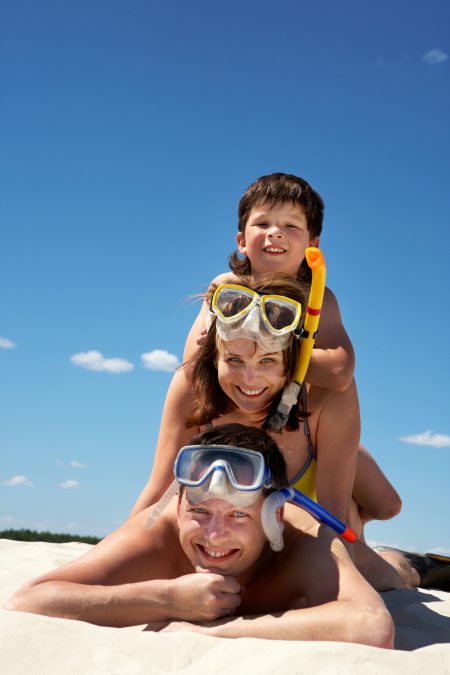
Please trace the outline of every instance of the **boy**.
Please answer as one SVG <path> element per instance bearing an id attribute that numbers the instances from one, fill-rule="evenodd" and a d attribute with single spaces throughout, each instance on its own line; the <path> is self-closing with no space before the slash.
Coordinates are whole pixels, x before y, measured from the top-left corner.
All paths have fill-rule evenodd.
<path id="1" fill-rule="evenodd" d="M 261 522 L 261 510 L 268 490 L 267 483 L 279 488 L 287 484 L 284 459 L 273 439 L 260 429 L 234 424 L 211 428 L 192 439 L 192 445 L 181 450 L 176 462 L 175 476 L 183 487 L 177 503 L 172 502 L 149 531 L 147 508 L 76 561 L 35 579 L 17 591 L 7 604 L 8 609 L 74 619 L 116 627 L 154 623 L 153 630 L 193 630 L 221 637 L 254 637 L 278 639 L 346 641 L 390 648 L 393 644 L 393 626 L 391 618 L 379 596 L 355 569 L 345 549 L 328 528 L 318 526 L 305 512 L 302 531 L 286 523 L 284 531 L 284 550 L 276 554 L 269 548 Z M 283 513 L 281 508 L 277 513 L 281 520 Z M 287 504 L 286 511 L 296 508 Z"/>
<path id="2" fill-rule="evenodd" d="M 230 259 L 231 273 L 220 274 L 211 284 L 239 282 L 239 275 L 250 275 L 255 279 L 268 272 L 286 273 L 304 280 L 310 280 L 310 272 L 304 257 L 307 246 L 318 246 L 322 227 L 324 205 L 321 198 L 306 181 L 293 175 L 278 173 L 258 178 L 247 190 L 239 202 L 237 244 L 241 259 L 235 252 Z M 133 508 L 131 515 L 156 502 L 171 482 L 172 463 L 178 449 L 186 443 L 191 433 L 184 423 L 192 410 L 191 374 L 189 367 L 183 367 L 174 374 L 165 402 L 152 472 L 149 480 Z M 307 374 L 307 381 L 311 384 L 343 393 L 352 384 L 354 365 L 353 348 L 342 323 L 338 305 L 334 294 L 327 288 L 325 292 L 318 335 Z M 363 486 L 358 495 L 358 504 L 364 504 L 359 513 L 362 523 L 372 518 L 383 519 L 393 517 L 401 508 L 400 498 L 364 448 L 360 448 L 358 455 L 358 475 L 364 476 Z M 187 362 L 194 354 L 202 335 L 206 334 L 205 321 L 210 306 L 205 302 L 189 333 L 182 361 Z"/>

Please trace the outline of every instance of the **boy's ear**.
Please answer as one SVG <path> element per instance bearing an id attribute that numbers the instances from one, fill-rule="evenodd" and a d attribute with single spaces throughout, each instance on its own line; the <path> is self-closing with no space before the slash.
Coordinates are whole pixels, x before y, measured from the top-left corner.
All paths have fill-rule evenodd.
<path id="1" fill-rule="evenodd" d="M 309 246 L 313 247 L 317 247 L 318 248 L 320 243 L 320 239 L 319 237 L 315 237 L 309 241 Z"/>
<path id="2" fill-rule="evenodd" d="M 242 255 L 247 253 L 245 241 L 245 237 L 243 233 L 239 231 L 236 236 L 236 240 L 239 251 Z"/>

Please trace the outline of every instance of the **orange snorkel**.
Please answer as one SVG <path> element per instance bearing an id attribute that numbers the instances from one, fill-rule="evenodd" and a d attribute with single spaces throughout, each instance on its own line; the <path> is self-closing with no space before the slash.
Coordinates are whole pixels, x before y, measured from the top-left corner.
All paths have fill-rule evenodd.
<path id="1" fill-rule="evenodd" d="M 285 387 L 279 404 L 275 413 L 271 415 L 268 421 L 268 426 L 272 431 L 281 432 L 286 424 L 291 409 L 295 405 L 308 368 L 317 332 L 325 288 L 326 272 L 326 267 L 322 251 L 314 247 L 308 247 L 305 252 L 305 256 L 312 273 L 312 280 L 305 319 L 301 337 L 299 357 L 292 381 Z"/>

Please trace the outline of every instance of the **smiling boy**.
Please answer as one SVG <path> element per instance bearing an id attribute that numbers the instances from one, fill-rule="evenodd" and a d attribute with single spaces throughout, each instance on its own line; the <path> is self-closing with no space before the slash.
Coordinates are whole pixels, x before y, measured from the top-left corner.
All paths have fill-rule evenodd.
<path id="1" fill-rule="evenodd" d="M 39 577 L 19 589 L 6 604 L 9 609 L 80 620 L 100 625 L 120 627 L 150 623 L 150 629 L 166 631 L 191 630 L 222 637 L 248 636 L 272 639 L 327 640 L 354 642 L 389 648 L 393 643 L 393 623 L 380 597 L 356 571 L 343 545 L 327 527 L 318 526 L 306 513 L 302 515 L 302 530 L 285 523 L 283 551 L 275 553 L 266 538 L 272 535 L 261 524 L 261 511 L 268 491 L 287 484 L 284 460 L 274 440 L 260 429 L 231 424 L 207 430 L 192 439 L 193 444 L 180 450 L 175 467 L 175 475 L 182 488 L 179 498 L 170 503 L 152 527 L 148 526 L 149 509 L 144 510 L 76 561 Z M 298 509 L 287 504 L 286 515 L 294 508 L 299 525 Z M 276 511 L 278 520 L 283 519 L 283 509 Z"/>

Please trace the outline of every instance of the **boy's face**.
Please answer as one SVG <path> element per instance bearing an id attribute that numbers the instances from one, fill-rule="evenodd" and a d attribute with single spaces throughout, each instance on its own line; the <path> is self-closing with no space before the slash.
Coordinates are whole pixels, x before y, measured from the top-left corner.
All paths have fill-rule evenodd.
<path id="1" fill-rule="evenodd" d="M 200 568 L 227 575 L 239 576 L 248 571 L 259 558 L 266 542 L 266 538 L 261 525 L 261 507 L 265 498 L 261 493 L 255 503 L 248 507 L 237 507 L 222 499 L 208 499 L 196 505 L 190 503 L 184 490 L 178 507 L 179 513 L 180 541 L 183 550 L 195 568 Z"/>
<path id="2" fill-rule="evenodd" d="M 237 244 L 240 252 L 247 255 L 250 261 L 253 274 L 258 276 L 269 272 L 280 272 L 296 276 L 305 255 L 305 249 L 310 246 L 317 246 L 319 242 L 318 238 L 311 239 L 309 233 L 305 214 L 301 206 L 290 202 L 272 205 L 264 204 L 251 210 L 244 233 L 238 232 L 237 237 Z"/>

